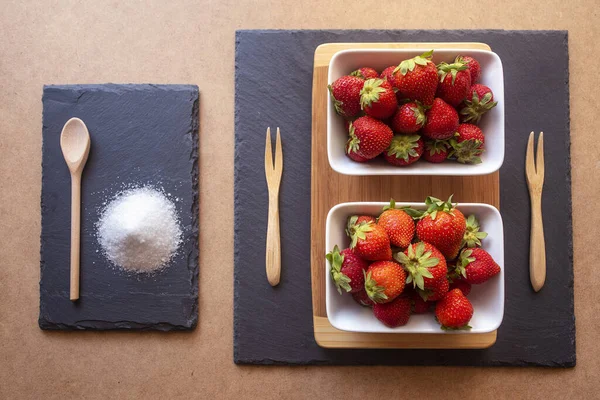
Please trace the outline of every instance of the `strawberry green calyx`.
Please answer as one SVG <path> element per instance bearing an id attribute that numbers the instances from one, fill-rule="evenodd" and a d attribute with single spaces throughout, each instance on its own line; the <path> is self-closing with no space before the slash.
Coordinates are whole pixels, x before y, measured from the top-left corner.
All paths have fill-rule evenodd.
<path id="1" fill-rule="evenodd" d="M 414 219 L 420 219 L 423 213 L 422 211 L 414 209 L 409 206 L 399 207 L 398 209 L 405 211 L 408 215 Z M 383 207 L 383 211 L 389 210 L 392 209 L 396 209 L 396 205 L 395 200 L 391 197 L 390 204 Z"/>
<path id="2" fill-rule="evenodd" d="M 367 273 L 363 271 L 365 275 L 365 290 L 369 298 L 375 302 L 380 303 L 388 299 L 388 297 L 385 293 L 385 287 L 377 285 L 377 283 L 372 277 L 372 272 Z"/>
<path id="3" fill-rule="evenodd" d="M 349 218 L 348 225 L 346 232 L 351 237 L 351 243 L 350 247 L 353 248 L 356 246 L 358 239 L 366 239 L 366 233 L 373 230 L 372 226 L 374 222 L 361 222 L 360 224 L 356 224 L 358 217 L 354 216 Z"/>
<path id="4" fill-rule="evenodd" d="M 480 232 L 480 226 L 477 220 L 474 215 L 470 215 L 467 219 L 466 224 L 466 229 L 461 246 L 462 247 L 472 248 L 481 246 L 481 239 L 487 238 L 488 234 L 485 232 Z"/>
<path id="5" fill-rule="evenodd" d="M 459 327 L 448 327 L 441 325 L 441 329 L 445 331 L 449 331 L 466 330 L 471 330 L 472 328 L 469 324 Z M 437 322 L 437 317 L 436 320 Z M 439 324 L 439 321 L 438 322 Z"/>
<path id="6" fill-rule="evenodd" d="M 365 82 L 363 87 L 360 92 L 361 97 L 360 99 L 361 109 L 364 109 L 366 107 L 370 107 L 373 102 L 378 102 L 379 100 L 380 94 L 387 90 L 383 87 L 380 86 L 383 84 L 383 79 L 369 79 L 365 81 Z"/>
<path id="7" fill-rule="evenodd" d="M 412 112 L 413 111 L 416 122 L 416 123 L 422 127 L 426 122 L 426 118 L 424 109 L 420 102 L 414 102 L 418 105 L 415 107 L 411 107 Z"/>
<path id="8" fill-rule="evenodd" d="M 410 157 L 419 157 L 417 150 L 419 146 L 418 140 L 419 142 L 420 136 L 418 135 L 395 135 L 390 145 L 386 151 L 389 156 L 393 155 L 397 158 L 400 158 L 407 162 L 409 161 Z"/>
<path id="9" fill-rule="evenodd" d="M 425 212 L 421 210 L 417 210 L 410 207 L 402 207 L 404 208 L 400 208 L 404 211 L 411 217 L 415 220 L 418 220 L 422 218 L 425 214 Z"/>
<path id="10" fill-rule="evenodd" d="M 391 209 L 395 209 L 395 200 L 392 198 L 391 197 L 389 205 L 387 205 L 383 207 L 383 211 L 389 210 Z"/>
<path id="11" fill-rule="evenodd" d="M 435 154 L 448 151 L 448 149 L 450 146 L 448 140 L 435 140 L 431 141 L 427 141 L 425 145 L 425 151 L 428 151 L 431 156 L 435 155 Z"/>
<path id="12" fill-rule="evenodd" d="M 359 69 L 356 70 L 350 73 L 350 76 L 355 76 L 359 78 L 364 80 L 365 78 L 363 74 L 361 73 Z"/>
<path id="13" fill-rule="evenodd" d="M 347 221 L 347 225 L 345 231 L 347 236 L 351 238 L 354 232 L 355 228 L 357 224 L 358 217 L 359 216 L 356 215 L 349 217 Z"/>
<path id="14" fill-rule="evenodd" d="M 452 149 L 449 154 L 449 158 L 455 158 L 458 162 L 466 164 L 478 164 L 482 162 L 480 157 L 483 152 L 482 144 L 484 144 L 479 140 L 475 139 L 471 139 L 463 141 L 459 143 L 454 139 L 451 139 L 450 142 Z"/>
<path id="15" fill-rule="evenodd" d="M 460 71 L 467 70 L 469 66 L 465 63 L 457 61 L 457 62 L 450 64 L 443 62 L 437 65 L 438 73 L 440 78 L 440 82 L 443 82 L 446 77 L 449 72 L 452 77 L 452 85 L 454 85 L 456 78 L 457 73 Z"/>
<path id="16" fill-rule="evenodd" d="M 406 281 L 407 285 L 412 282 L 414 287 L 424 290 L 424 277 L 433 278 L 433 276 L 428 268 L 436 266 L 441 261 L 437 258 L 432 256 L 432 251 L 426 251 L 424 242 L 420 242 L 415 246 L 409 246 L 405 255 L 403 252 L 396 253 L 394 257 L 404 268 L 408 274 Z"/>
<path id="17" fill-rule="evenodd" d="M 347 153 L 353 152 L 357 152 L 359 149 L 360 140 L 358 138 L 355 134 L 355 128 L 352 122 L 350 122 L 349 125 L 349 138 L 347 142 L 346 147 Z"/>
<path id="18" fill-rule="evenodd" d="M 458 71 L 468 70 L 468 66 L 465 62 L 455 61 L 454 63 L 450 64 L 443 62 L 437 65 L 438 75 L 440 78 L 440 82 L 443 82 L 446 77 L 449 72 L 452 77 L 452 85 L 454 85 Z"/>
<path id="19" fill-rule="evenodd" d="M 471 257 L 473 251 L 469 249 L 463 249 L 460 254 L 457 262 L 456 263 L 456 267 L 455 271 L 457 275 L 462 276 L 465 278 L 467 277 L 466 272 L 466 267 L 472 262 L 476 260 L 474 257 Z"/>
<path id="20" fill-rule="evenodd" d="M 454 215 L 453 211 L 457 205 L 452 203 L 452 199 L 453 195 L 450 195 L 447 201 L 444 201 L 434 197 L 428 196 L 425 201 L 425 205 L 427 206 L 427 210 L 423 213 L 423 217 L 427 216 L 427 215 L 431 216 L 431 219 L 435 219 L 438 211 L 442 211 L 447 213 L 451 215 Z"/>
<path id="21" fill-rule="evenodd" d="M 334 107 L 336 111 L 337 114 L 341 116 L 345 116 L 345 112 L 344 112 L 342 107 L 344 103 L 336 99 L 333 93 L 333 89 L 331 85 L 327 85 L 331 97 L 333 101 Z"/>
<path id="22" fill-rule="evenodd" d="M 411 72 L 415 69 L 416 65 L 426 66 L 429 61 L 432 57 L 433 53 L 433 49 L 420 55 L 410 59 L 402 61 L 393 71 L 394 74 L 400 71 L 402 75 L 406 75 L 410 70 Z"/>
<path id="23" fill-rule="evenodd" d="M 493 96 L 491 92 L 487 93 L 480 99 L 477 93 L 474 91 L 471 100 L 465 100 L 465 105 L 460 111 L 460 115 L 463 116 L 463 122 L 470 122 L 475 124 L 479 123 L 482 115 L 489 111 L 497 105 L 497 101 L 492 101 Z"/>
<path id="24" fill-rule="evenodd" d="M 336 245 L 332 251 L 326 255 L 326 258 L 329 262 L 331 267 L 330 272 L 331 277 L 339 293 L 342 294 L 342 289 L 347 292 L 351 292 L 351 288 L 349 284 L 352 281 L 349 277 L 341 272 L 341 268 L 344 260 L 344 255 L 340 253 L 339 247 Z"/>

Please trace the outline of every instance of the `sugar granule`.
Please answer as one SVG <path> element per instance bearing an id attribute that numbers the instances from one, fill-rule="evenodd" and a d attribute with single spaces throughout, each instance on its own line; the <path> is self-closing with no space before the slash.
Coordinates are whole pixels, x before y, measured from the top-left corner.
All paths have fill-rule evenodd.
<path id="1" fill-rule="evenodd" d="M 117 195 L 105 208 L 97 224 L 97 232 L 98 240 L 106 257 L 113 263 L 129 271 L 148 273 L 154 272 L 164 267 L 170 260 L 177 250 L 181 242 L 182 233 L 174 203 L 161 192 L 149 186 L 127 190 Z"/>

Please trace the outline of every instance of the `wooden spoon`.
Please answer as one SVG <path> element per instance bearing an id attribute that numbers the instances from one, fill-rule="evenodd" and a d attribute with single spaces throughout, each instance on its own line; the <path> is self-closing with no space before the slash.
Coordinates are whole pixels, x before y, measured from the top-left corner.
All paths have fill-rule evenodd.
<path id="1" fill-rule="evenodd" d="M 65 123 L 61 134 L 60 143 L 63 155 L 71 174 L 71 249 L 70 282 L 70 300 L 75 301 L 79 299 L 80 253 L 80 224 L 81 202 L 80 198 L 81 188 L 81 175 L 87 160 L 90 148 L 90 138 L 88 130 L 84 122 L 78 118 L 72 118 Z"/>

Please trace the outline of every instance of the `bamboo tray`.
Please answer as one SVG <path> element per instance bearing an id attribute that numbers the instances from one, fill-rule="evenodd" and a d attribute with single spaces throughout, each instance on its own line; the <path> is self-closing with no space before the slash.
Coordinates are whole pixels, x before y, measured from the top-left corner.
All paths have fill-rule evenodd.
<path id="1" fill-rule="evenodd" d="M 385 348 L 476 349 L 489 347 L 495 343 L 497 335 L 496 331 L 483 334 L 456 335 L 450 334 L 405 334 L 359 333 L 342 331 L 333 327 L 327 318 L 325 302 L 325 226 L 326 216 L 330 208 L 339 203 L 353 201 L 387 201 L 392 197 L 397 201 L 422 201 L 429 195 L 445 199 L 452 193 L 454 201 L 487 203 L 499 207 L 499 172 L 483 176 L 463 177 L 405 176 L 377 176 L 365 177 L 340 175 L 331 169 L 327 157 L 327 103 L 329 99 L 326 87 L 329 61 L 334 54 L 341 50 L 354 48 L 446 48 L 491 50 L 488 45 L 481 43 L 333 43 L 320 45 L 315 51 L 313 76 L 311 194 L 311 274 L 314 332 L 316 342 L 323 348 Z"/>

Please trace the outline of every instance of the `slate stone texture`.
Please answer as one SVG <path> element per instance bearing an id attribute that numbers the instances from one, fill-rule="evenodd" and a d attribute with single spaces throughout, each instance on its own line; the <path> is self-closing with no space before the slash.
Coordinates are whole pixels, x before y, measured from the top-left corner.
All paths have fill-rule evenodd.
<path id="1" fill-rule="evenodd" d="M 103 85 L 79 85 L 45 86 L 43 94 L 43 123 L 40 266 L 41 270 L 39 327 L 45 330 L 190 330 L 196 326 L 198 317 L 198 171 L 199 91 L 194 85 L 107 84 Z M 151 185 L 162 189 L 174 199 L 183 231 L 183 242 L 168 267 L 152 276 L 127 273 L 111 265 L 100 251 L 95 225 L 106 202 L 122 189 L 132 186 Z M 70 241 L 70 175 L 60 150 L 60 136 L 63 125 L 72 117 L 79 117 L 86 123 L 91 137 L 91 150 L 82 176 L 81 272 L 79 301 L 69 301 Z"/>

